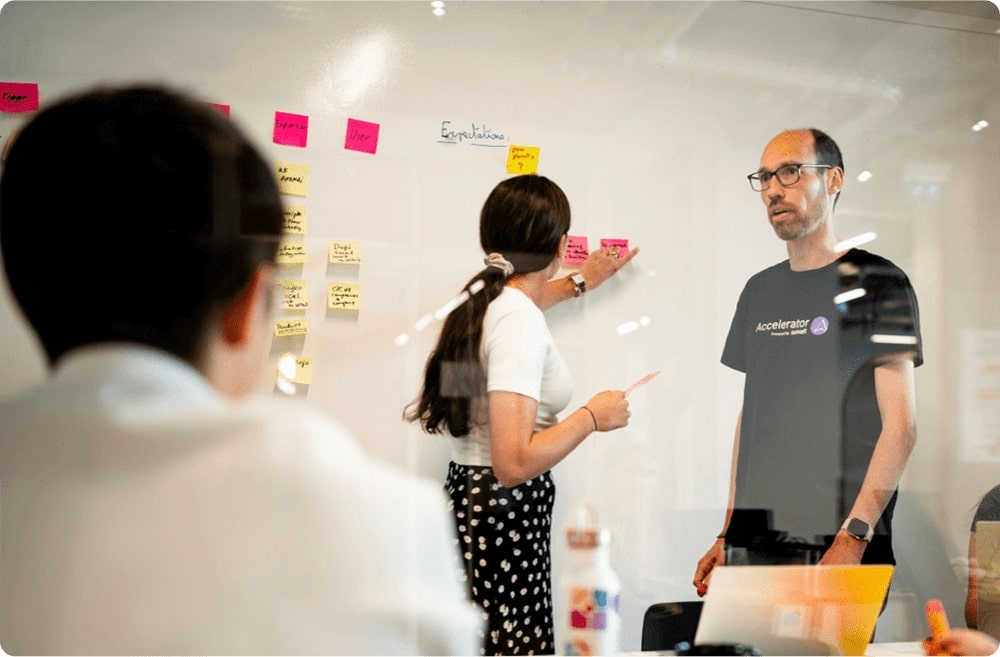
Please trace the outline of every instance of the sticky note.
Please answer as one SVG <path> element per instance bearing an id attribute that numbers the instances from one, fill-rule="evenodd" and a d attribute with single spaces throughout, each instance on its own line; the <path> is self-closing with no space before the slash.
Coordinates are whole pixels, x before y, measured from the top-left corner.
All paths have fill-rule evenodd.
<path id="1" fill-rule="evenodd" d="M 224 116 L 228 118 L 230 117 L 230 106 L 225 104 L 207 103 L 207 104 L 215 109 L 219 112 Z"/>
<path id="2" fill-rule="evenodd" d="M 277 279 L 275 282 L 278 288 L 278 292 L 281 296 L 280 305 L 281 308 L 291 310 L 303 310 L 308 308 L 307 282 L 303 279 Z"/>
<path id="3" fill-rule="evenodd" d="M 601 239 L 600 244 L 601 248 L 618 247 L 618 252 L 617 257 L 620 259 L 624 257 L 629 252 L 628 239 Z"/>
<path id="4" fill-rule="evenodd" d="M 327 304 L 329 309 L 338 310 L 359 310 L 361 301 L 360 294 L 360 285 L 355 283 L 348 283 L 332 282 L 328 284 L 328 300 Z"/>
<path id="5" fill-rule="evenodd" d="M 286 234 L 304 235 L 306 232 L 306 208 L 303 206 L 285 206 L 283 210 L 283 216 L 284 222 L 282 231 Z"/>
<path id="6" fill-rule="evenodd" d="M 306 196 L 308 192 L 308 180 L 309 170 L 308 165 L 283 162 L 276 162 L 276 176 L 279 192 L 286 195 L 299 196 Z"/>
<path id="7" fill-rule="evenodd" d="M 376 154 L 380 128 L 379 124 L 349 118 L 347 122 L 347 128 L 345 138 L 344 148 L 348 150 L 353 150 L 372 154 Z"/>
<path id="8" fill-rule="evenodd" d="M 567 245 L 563 260 L 567 264 L 580 264 L 584 262 L 589 255 L 588 238 L 585 236 L 578 236 L 568 235 Z"/>
<path id="9" fill-rule="evenodd" d="M 282 112 L 274 112 L 273 143 L 299 147 L 305 148 L 307 144 L 308 128 L 308 116 Z"/>
<path id="10" fill-rule="evenodd" d="M 361 248 L 361 244 L 357 242 L 351 242 L 331 241 L 329 244 L 329 262 L 333 264 L 352 265 L 360 265 L 362 261 Z"/>
<path id="11" fill-rule="evenodd" d="M 0 112 L 6 112 L 19 113 L 37 110 L 39 106 L 39 92 L 37 83 L 0 82 Z"/>
<path id="12" fill-rule="evenodd" d="M 288 319 L 284 320 L 280 320 L 275 323 L 275 337 L 284 337 L 298 335 L 304 335 L 308 333 L 308 325 L 306 319 Z"/>
<path id="13" fill-rule="evenodd" d="M 511 145 L 508 151 L 508 157 L 506 171 L 512 174 L 532 174 L 537 172 L 538 161 L 540 148 L 536 147 L 517 146 Z"/>
<path id="14" fill-rule="evenodd" d="M 311 358 L 300 356 L 295 356 L 295 371 L 293 377 L 284 377 L 288 380 L 294 383 L 308 385 L 312 383 L 312 373 L 313 367 Z M 279 372 L 279 376 L 285 376 L 285 372 Z"/>
<path id="15" fill-rule="evenodd" d="M 300 241 L 288 241 L 280 243 L 276 260 L 277 264 L 304 264 L 308 261 L 304 242 Z"/>

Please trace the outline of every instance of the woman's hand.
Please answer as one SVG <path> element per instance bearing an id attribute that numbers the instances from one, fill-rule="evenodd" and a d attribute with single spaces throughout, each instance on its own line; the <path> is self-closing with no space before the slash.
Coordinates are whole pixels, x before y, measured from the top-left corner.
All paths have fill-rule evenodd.
<path id="1" fill-rule="evenodd" d="M 580 268 L 580 272 L 583 276 L 589 291 L 596 288 L 612 276 L 635 256 L 639 251 L 638 246 L 620 257 L 619 252 L 619 247 L 607 247 L 591 252 Z"/>
<path id="2" fill-rule="evenodd" d="M 586 406 L 592 413 L 597 426 L 597 431 L 610 431 L 627 426 L 630 415 L 628 408 L 629 404 L 622 390 L 600 392 L 587 402 Z"/>

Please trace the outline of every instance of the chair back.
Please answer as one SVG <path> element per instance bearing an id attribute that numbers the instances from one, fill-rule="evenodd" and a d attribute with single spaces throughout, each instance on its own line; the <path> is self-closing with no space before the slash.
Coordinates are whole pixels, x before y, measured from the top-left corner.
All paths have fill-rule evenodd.
<path id="1" fill-rule="evenodd" d="M 641 651 L 672 650 L 676 644 L 685 641 L 693 644 L 696 631 L 703 604 L 702 600 L 694 601 L 669 602 L 655 603 L 648 608 L 644 615 L 642 628 Z"/>

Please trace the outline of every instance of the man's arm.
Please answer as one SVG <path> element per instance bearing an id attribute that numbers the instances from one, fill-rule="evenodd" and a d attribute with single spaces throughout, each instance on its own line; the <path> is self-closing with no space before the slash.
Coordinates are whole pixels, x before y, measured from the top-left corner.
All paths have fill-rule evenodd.
<path id="1" fill-rule="evenodd" d="M 737 417 L 732 455 L 728 502 L 722 531 L 717 539 L 697 564 L 696 571 L 693 581 L 697 594 L 701 597 L 707 593 L 711 572 L 716 566 L 725 565 L 725 537 L 733 511 L 735 500 L 736 475 L 740 442 L 742 414 L 742 408 Z"/>
<path id="2" fill-rule="evenodd" d="M 882 428 L 861 488 L 848 516 L 860 519 L 874 527 L 897 487 L 910 454 L 916 441 L 914 375 L 914 364 L 911 355 L 904 355 L 877 367 L 874 371 L 875 390 L 882 423 Z M 839 530 L 833 543 L 821 560 L 820 564 L 859 564 L 867 543 Z"/>

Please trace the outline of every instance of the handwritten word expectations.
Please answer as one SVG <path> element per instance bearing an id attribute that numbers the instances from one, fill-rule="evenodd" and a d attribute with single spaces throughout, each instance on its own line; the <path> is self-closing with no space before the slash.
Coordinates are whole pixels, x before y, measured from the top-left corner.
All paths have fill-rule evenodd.
<path id="1" fill-rule="evenodd" d="M 460 127 L 449 120 L 443 120 L 441 124 L 439 143 L 466 143 L 477 146 L 498 147 L 505 147 L 507 140 L 506 134 L 496 132 L 484 124 L 471 123 L 468 127 Z"/>

